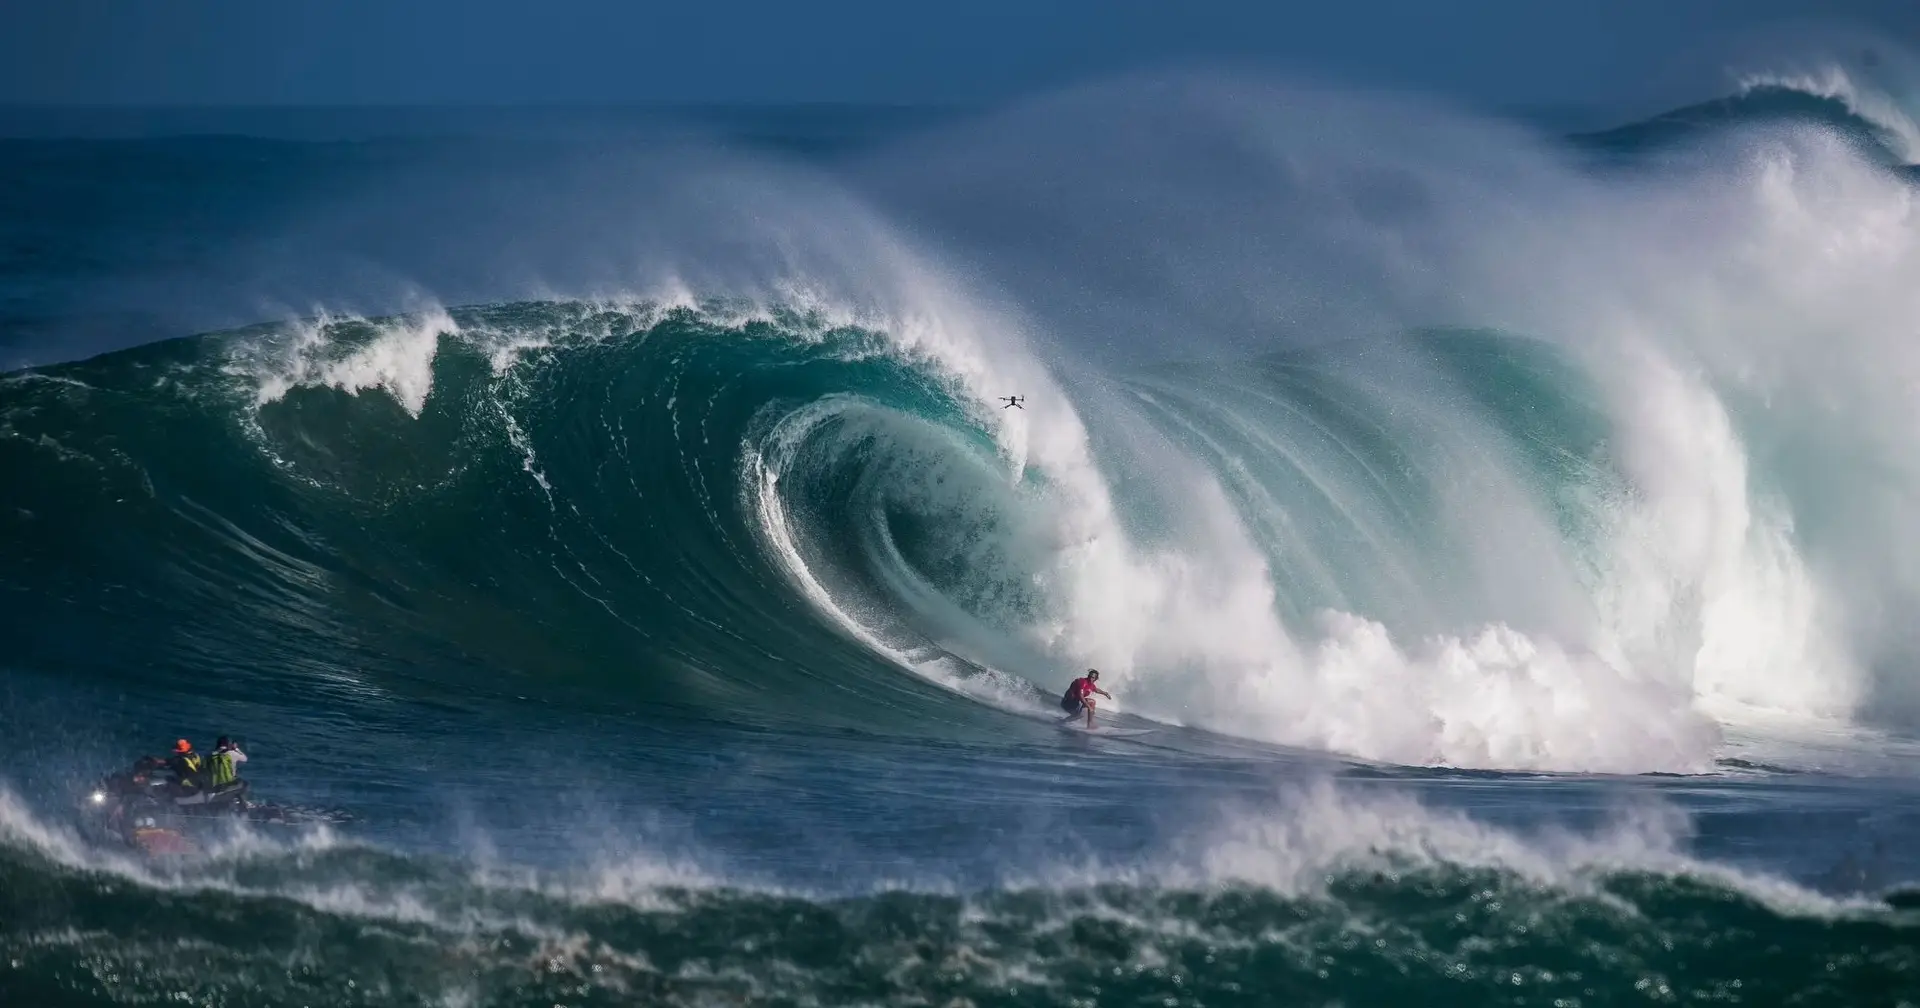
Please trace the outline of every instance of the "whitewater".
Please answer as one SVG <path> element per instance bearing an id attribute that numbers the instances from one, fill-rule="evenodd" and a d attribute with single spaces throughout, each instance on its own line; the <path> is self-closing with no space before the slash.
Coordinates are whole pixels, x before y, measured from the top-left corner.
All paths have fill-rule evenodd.
<path id="1" fill-rule="evenodd" d="M 506 138 L 425 141 L 99 140 L 84 155 L 134 172 L 184 158 L 212 181 L 184 215 L 228 221 L 229 239 L 184 270 L 111 226 L 62 238 L 116 266 L 4 276 L 9 298 L 67 326 L 14 327 L 22 367 L 0 376 L 0 586 L 6 593 L 4 724 L 23 751 L 57 755 L 0 775 L 0 993 L 29 1004 L 1234 1003 L 1612 1003 L 1644 998 L 1852 1004 L 1920 1001 L 1913 934 L 1920 674 L 1907 613 L 1920 601 L 1918 497 L 1920 238 L 1909 112 L 1855 69 L 1749 75 L 1704 105 L 1573 137 L 1412 97 L 1217 74 L 1111 80 L 921 126 L 831 156 L 631 136 L 578 149 Z M 247 735 L 256 789 L 352 813 L 312 831 L 220 830 L 189 863 L 155 863 L 81 836 L 67 809 L 92 778 L 171 738 Z M 1103 739 L 1059 731 L 1058 694 L 1084 668 L 1102 670 L 1103 720 L 1149 734 Z M 178 338 L 93 345 L 109 303 L 193 320 Z M 7 140 L 27 186 L 83 171 L 55 141 Z M 78 228 L 76 211 L 51 199 L 22 229 Z"/>

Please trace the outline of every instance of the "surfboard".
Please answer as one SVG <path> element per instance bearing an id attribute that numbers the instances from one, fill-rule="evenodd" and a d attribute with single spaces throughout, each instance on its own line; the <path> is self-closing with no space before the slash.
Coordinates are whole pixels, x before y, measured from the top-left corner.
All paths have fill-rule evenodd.
<path id="1" fill-rule="evenodd" d="M 1142 729 L 1114 728 L 1099 726 L 1090 729 L 1078 722 L 1063 722 L 1058 725 L 1062 730 L 1097 736 L 1123 738 L 1137 737 L 1154 733 L 1155 729 Z"/>

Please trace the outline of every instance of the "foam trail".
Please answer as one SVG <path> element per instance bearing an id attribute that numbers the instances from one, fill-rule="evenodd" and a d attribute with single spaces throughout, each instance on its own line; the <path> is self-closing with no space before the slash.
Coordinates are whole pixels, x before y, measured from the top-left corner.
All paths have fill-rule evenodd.
<path id="1" fill-rule="evenodd" d="M 1242 885 L 1289 897 L 1320 898 L 1337 878 L 1354 874 L 1491 869 L 1564 893 L 1593 895 L 1607 876 L 1628 871 L 1703 878 L 1760 901 L 1781 913 L 1829 917 L 1873 906 L 1873 902 L 1823 896 L 1787 880 L 1697 858 L 1684 851 L 1694 826 L 1682 810 L 1655 799 L 1621 806 L 1594 830 L 1554 828 L 1520 830 L 1489 825 L 1460 812 L 1430 807 L 1408 792 L 1362 793 L 1323 781 L 1278 791 L 1259 807 L 1231 804 L 1171 838 L 1167 845 L 1126 859 L 1006 864 L 998 887 L 1019 891 L 1070 891 L 1106 886 L 1199 891 Z M 844 899 L 847 894 L 795 888 L 682 856 L 648 850 L 565 869 L 534 869 L 480 857 L 442 865 L 432 858 L 344 839 L 322 828 L 284 844 L 241 829 L 220 836 L 201 859 L 165 867 L 94 847 L 43 820 L 10 790 L 0 789 L 0 842 L 9 857 L 29 853 L 58 865 L 55 871 L 108 875 L 137 887 L 185 896 L 216 894 L 252 901 L 287 900 L 326 914 L 369 921 L 424 925 L 454 933 L 519 929 L 555 940 L 565 937 L 520 897 L 535 896 L 566 909 L 620 908 L 670 914 L 698 902 L 702 893 L 731 896 L 750 893 L 809 900 Z M 950 879 L 926 878 L 915 881 L 868 880 L 875 891 L 956 892 Z M 486 848 L 486 837 L 471 836 L 462 841 L 469 850 Z"/>

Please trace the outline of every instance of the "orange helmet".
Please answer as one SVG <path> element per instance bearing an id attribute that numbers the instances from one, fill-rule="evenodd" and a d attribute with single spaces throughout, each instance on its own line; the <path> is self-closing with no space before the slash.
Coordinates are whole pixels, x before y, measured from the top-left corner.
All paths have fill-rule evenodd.
<path id="1" fill-rule="evenodd" d="M 189 741 L 185 739 L 178 739 L 174 746 L 175 753 L 184 753 L 192 751 L 192 747 Z"/>

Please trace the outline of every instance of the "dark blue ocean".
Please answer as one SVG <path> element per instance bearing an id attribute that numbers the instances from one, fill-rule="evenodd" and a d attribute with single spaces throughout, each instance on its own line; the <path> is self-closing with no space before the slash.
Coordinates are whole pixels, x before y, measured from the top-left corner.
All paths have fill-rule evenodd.
<path id="1" fill-rule="evenodd" d="M 1123 79 L 991 108 L 1 111 L 0 154 L 0 726 L 15 755 L 0 771 L 0 1004 L 30 1006 L 1194 1005 L 1920 1005 L 1920 537 L 1912 532 L 1920 424 L 1920 135 L 1896 94 L 1841 72 L 1754 82 L 1654 116 L 1507 114 L 1243 77 Z M 88 827 L 95 781 L 185 737 L 200 747 L 239 737 L 254 800 L 290 809 L 283 821 L 169 819 L 185 846 L 162 855 Z M 1087 667 L 1103 671 L 1096 731 L 1062 726 L 1058 696 Z"/>

